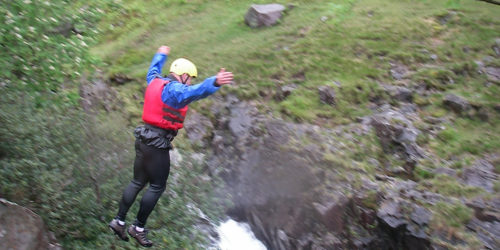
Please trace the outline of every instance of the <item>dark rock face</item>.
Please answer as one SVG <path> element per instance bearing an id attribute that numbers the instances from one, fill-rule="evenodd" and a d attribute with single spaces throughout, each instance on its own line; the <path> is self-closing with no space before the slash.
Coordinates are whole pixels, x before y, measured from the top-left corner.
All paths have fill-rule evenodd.
<path id="1" fill-rule="evenodd" d="M 494 182 L 499 178 L 498 174 L 494 174 L 494 166 L 486 160 L 482 159 L 484 160 L 479 160 L 471 166 L 464 169 L 462 175 L 462 179 L 465 184 L 473 186 L 482 188 L 489 192 L 493 192 Z"/>
<path id="2" fill-rule="evenodd" d="M 484 70 L 488 78 L 488 80 L 496 83 L 500 83 L 500 68 L 496 67 L 486 67 Z"/>
<path id="3" fill-rule="evenodd" d="M 384 202 L 378 210 L 377 213 L 377 217 L 381 223 L 383 229 L 395 243 L 395 247 L 398 249 L 430 249 L 430 241 L 429 237 L 424 230 L 430 219 L 430 212 L 424 208 L 404 201 L 405 200 L 393 200 Z M 408 220 L 405 216 L 411 209 L 411 220 Z"/>
<path id="4" fill-rule="evenodd" d="M 478 237 L 481 241 L 486 249 L 500 249 L 500 222 L 496 221 L 490 222 L 482 222 L 475 218 L 468 223 L 467 227 L 474 232 L 476 232 Z"/>
<path id="5" fill-rule="evenodd" d="M 389 153 L 394 153 L 400 156 L 406 163 L 405 170 L 410 176 L 416 163 L 419 158 L 423 157 L 423 153 L 416 143 L 417 135 L 420 133 L 406 117 L 397 111 L 391 110 L 373 116 L 371 120 L 371 124 L 380 140 L 384 152 Z"/>
<path id="6" fill-rule="evenodd" d="M 458 113 L 464 113 L 469 110 L 471 106 L 469 102 L 463 98 L 453 94 L 448 94 L 443 100 L 443 104 L 447 107 L 448 107 L 452 110 Z"/>
<path id="7" fill-rule="evenodd" d="M 269 4 L 259 5 L 253 4 L 246 13 L 245 18 L 245 23 L 249 26 L 253 28 L 264 26 L 271 26 L 277 23 L 277 21 L 282 17 L 282 13 L 285 9 L 284 5 L 278 4 Z"/>
<path id="8" fill-rule="evenodd" d="M 318 87 L 318 90 L 320 101 L 326 104 L 333 105 L 335 105 L 335 98 L 336 96 L 333 87 L 326 85 Z"/>
<path id="9" fill-rule="evenodd" d="M 211 136 L 211 132 L 213 129 L 213 125 L 210 120 L 206 117 L 198 113 L 194 112 L 190 112 L 189 117 L 185 122 L 184 127 L 185 125 L 186 132 L 189 139 L 193 144 L 199 144 L 200 146 L 204 146 L 207 139 Z"/>
<path id="10" fill-rule="evenodd" d="M 45 225 L 41 218 L 30 210 L 13 203 L 0 198 L 0 249 L 54 249 L 52 250 L 62 249 L 60 245 L 56 243 L 53 235 L 47 230 Z"/>
<path id="11" fill-rule="evenodd" d="M 98 77 L 88 82 L 82 82 L 80 88 L 79 93 L 81 97 L 81 104 L 85 111 L 89 112 L 98 108 L 103 107 L 107 111 L 111 111 L 117 103 L 116 99 L 117 93 L 109 86 L 106 83 L 102 78 Z"/>

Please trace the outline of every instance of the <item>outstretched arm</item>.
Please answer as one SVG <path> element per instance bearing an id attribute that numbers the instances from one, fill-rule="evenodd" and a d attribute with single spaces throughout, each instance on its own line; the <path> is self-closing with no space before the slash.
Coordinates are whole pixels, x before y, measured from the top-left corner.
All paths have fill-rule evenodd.
<path id="1" fill-rule="evenodd" d="M 153 59 L 148 71 L 146 79 L 148 84 L 154 79 L 158 76 L 161 76 L 161 70 L 164 64 L 167 59 L 170 49 L 168 46 L 161 46 L 158 50 Z"/>
<path id="2" fill-rule="evenodd" d="M 174 82 L 166 85 L 165 90 L 162 94 L 162 98 L 166 104 L 175 108 L 180 108 L 192 102 L 206 97 L 216 92 L 222 85 L 229 84 L 233 82 L 233 72 L 226 72 L 224 68 L 221 68 L 217 75 L 206 79 L 202 83 L 195 85 L 188 85 L 182 84 L 178 82 Z"/>

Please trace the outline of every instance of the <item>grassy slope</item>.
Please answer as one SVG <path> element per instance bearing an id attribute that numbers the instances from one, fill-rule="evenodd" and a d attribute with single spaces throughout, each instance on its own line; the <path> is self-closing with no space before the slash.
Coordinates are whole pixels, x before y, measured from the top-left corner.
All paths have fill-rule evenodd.
<path id="1" fill-rule="evenodd" d="M 369 99 L 379 96 L 388 99 L 376 82 L 409 87 L 424 83 L 436 92 L 429 96 L 414 96 L 421 116 L 447 117 L 451 120 L 437 138 L 428 137 L 418 142 L 432 154 L 435 161 L 422 161 L 416 170 L 425 187 L 445 195 L 459 196 L 479 193 L 448 178 L 430 175 L 428 170 L 444 165 L 450 160 L 457 171 L 485 153 L 500 152 L 500 131 L 498 114 L 491 109 L 498 101 L 499 83 L 486 86 L 486 75 L 477 73 L 475 61 L 489 56 L 493 57 L 486 65 L 499 66 L 500 62 L 491 47 L 500 36 L 500 23 L 495 6 L 475 1 L 385 1 L 381 0 L 337 1 L 294 1 L 296 7 L 288 12 L 278 26 L 251 30 L 242 21 L 249 4 L 262 1 L 150 1 L 148 6 L 141 1 L 127 0 L 119 14 L 109 15 L 101 27 L 105 32 L 101 44 L 93 49 L 94 54 L 101 56 L 108 63 L 107 74 L 126 75 L 134 80 L 118 88 L 125 101 L 132 124 L 137 122 L 141 111 L 140 102 L 147 67 L 156 48 L 165 43 L 172 48 L 171 58 L 186 57 L 197 63 L 201 78 L 212 75 L 222 66 L 236 73 L 236 85 L 223 89 L 221 94 L 234 93 L 243 98 L 264 103 L 266 108 L 286 119 L 316 123 L 327 127 L 352 122 L 356 116 L 370 114 Z M 475 118 L 462 118 L 448 111 L 442 106 L 442 98 L 447 92 L 463 96 L 473 103 L 481 105 L 490 113 L 489 122 L 482 122 Z M 321 103 L 317 95 L 317 86 L 326 84 L 334 86 L 337 92 L 337 105 L 333 108 Z M 284 101 L 278 102 L 271 98 L 277 86 L 296 83 L 299 87 Z M 462 214 L 471 212 L 464 208 L 438 204 L 435 209 L 443 214 L 442 218 L 457 216 L 466 219 Z M 389 73 L 391 62 L 406 65 L 410 72 L 404 81 L 395 81 Z M 457 223 L 438 220 L 436 227 L 448 226 L 457 227 Z M 203 103 L 192 105 L 200 110 L 211 101 L 207 100 Z M 342 87 L 336 87 L 332 81 L 340 82 Z M 432 54 L 437 55 L 437 60 L 430 59 Z M 361 155 L 361 162 L 368 156 Z M 454 84 L 446 83 L 451 78 Z M 500 185 L 496 183 L 496 193 Z"/>

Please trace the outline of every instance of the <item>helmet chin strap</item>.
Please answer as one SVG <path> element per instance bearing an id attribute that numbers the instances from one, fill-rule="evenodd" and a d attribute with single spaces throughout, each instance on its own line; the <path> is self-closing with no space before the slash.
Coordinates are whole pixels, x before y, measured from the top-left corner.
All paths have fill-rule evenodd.
<path id="1" fill-rule="evenodd" d="M 189 76 L 187 76 L 184 80 L 183 77 L 184 74 L 180 76 L 181 80 L 182 83 L 185 84 L 186 84 L 189 78 Z"/>

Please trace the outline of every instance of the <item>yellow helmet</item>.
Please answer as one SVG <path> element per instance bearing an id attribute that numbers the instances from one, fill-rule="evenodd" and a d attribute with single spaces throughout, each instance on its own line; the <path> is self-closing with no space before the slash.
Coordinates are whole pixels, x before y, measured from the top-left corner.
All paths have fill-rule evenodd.
<path id="1" fill-rule="evenodd" d="M 181 75 L 185 73 L 192 77 L 197 77 L 197 70 L 195 65 L 190 61 L 184 58 L 178 58 L 172 62 L 170 69 L 170 72 L 172 72 L 178 75 Z"/>

